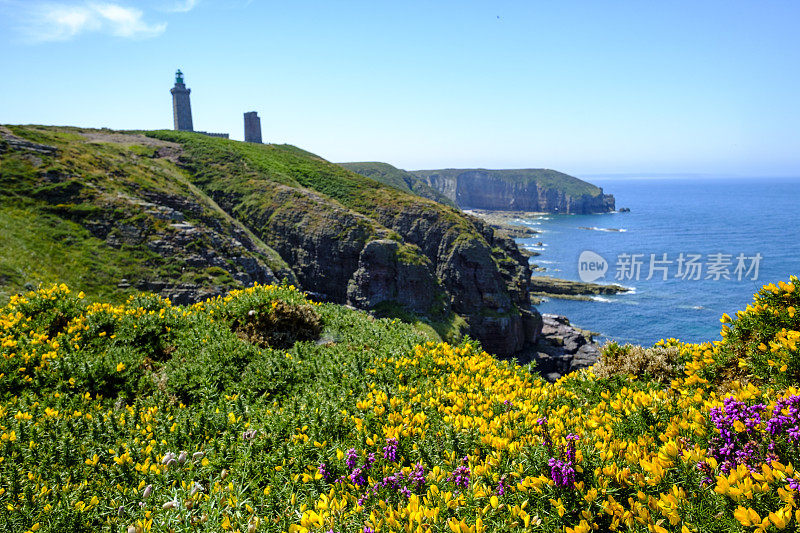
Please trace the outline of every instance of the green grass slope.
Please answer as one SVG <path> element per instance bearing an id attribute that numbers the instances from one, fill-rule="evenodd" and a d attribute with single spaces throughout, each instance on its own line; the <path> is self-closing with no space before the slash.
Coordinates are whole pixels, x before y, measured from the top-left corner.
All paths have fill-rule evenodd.
<path id="1" fill-rule="evenodd" d="M 120 302 L 136 291 L 151 291 L 183 304 L 254 283 L 288 279 L 322 300 L 345 303 L 410 320 L 426 320 L 447 338 L 456 338 L 466 330 L 493 353 L 515 353 L 533 336 L 529 310 L 527 261 L 511 241 L 497 237 L 491 228 L 453 208 L 373 180 L 293 146 L 250 144 L 183 131 L 121 132 L 63 127 L 0 126 L 0 224 L 8 229 L 0 239 L 0 290 L 2 299 L 45 282 L 80 285 L 89 297 Z"/>
<path id="2" fill-rule="evenodd" d="M 388 164 L 379 162 L 350 162 L 348 163 L 338 163 L 343 167 L 362 175 L 367 176 L 380 182 L 406 192 L 430 199 L 451 207 L 456 207 L 453 201 L 438 191 L 432 188 L 421 178 L 411 173 Z"/>
<path id="3" fill-rule="evenodd" d="M 186 289 L 198 294 L 221 293 L 242 286 L 243 272 L 254 264 L 268 266 L 278 278 L 294 279 L 293 273 L 279 255 L 229 216 L 185 178 L 185 173 L 172 162 L 181 148 L 140 136 L 117 134 L 107 131 L 31 126 L 0 126 L 0 301 L 7 301 L 10 295 L 38 285 L 63 282 L 82 287 L 91 298 L 120 302 L 139 287 Z"/>
<path id="4" fill-rule="evenodd" d="M 246 194 L 255 191 L 258 186 L 282 185 L 295 188 L 300 187 L 315 191 L 352 211 L 370 217 L 375 217 L 379 209 L 388 205 L 403 207 L 423 204 L 456 220 L 463 218 L 455 209 L 445 209 L 412 194 L 406 194 L 366 176 L 358 174 L 291 145 L 268 145 L 244 143 L 184 132 L 162 130 L 145 133 L 151 137 L 181 143 L 186 151 L 184 167 L 193 174 L 193 181 L 203 189 L 217 193 Z"/>

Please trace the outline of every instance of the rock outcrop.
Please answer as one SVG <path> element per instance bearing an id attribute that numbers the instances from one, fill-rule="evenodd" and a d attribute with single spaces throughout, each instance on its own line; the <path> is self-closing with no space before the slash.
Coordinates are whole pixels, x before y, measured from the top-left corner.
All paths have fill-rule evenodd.
<path id="1" fill-rule="evenodd" d="M 478 209 L 508 211 L 519 211 L 574 214 L 605 213 L 615 210 L 615 201 L 613 195 L 604 194 L 602 189 L 571 176 L 547 169 L 494 170 L 477 169 L 415 170 L 413 174 L 426 180 L 429 185 L 451 199 L 462 209 Z"/>
<path id="2" fill-rule="evenodd" d="M 573 326 L 566 317 L 552 314 L 541 314 L 542 323 L 541 336 L 536 345 L 521 352 L 515 359 L 522 364 L 535 362 L 535 370 L 544 378 L 552 382 L 571 372 L 594 365 L 599 358 L 600 348 L 594 340 L 591 332 Z"/>
<path id="3" fill-rule="evenodd" d="M 272 145 L 240 147 L 223 141 L 161 131 L 154 136 L 183 144 L 182 166 L 190 173 L 192 181 L 226 211 L 239 220 L 290 263 L 303 289 L 336 303 L 346 303 L 366 309 L 392 305 L 438 320 L 451 313 L 462 317 L 469 327 L 469 334 L 481 341 L 487 351 L 499 354 L 513 354 L 538 337 L 537 314 L 529 310 L 529 264 L 512 239 L 499 236 L 491 227 L 450 207 L 389 187 L 292 147 Z M 398 283 L 391 276 L 398 276 L 409 283 Z M 396 251 L 386 240 L 398 242 Z"/>
<path id="4" fill-rule="evenodd" d="M 353 274 L 348 284 L 347 300 L 349 304 L 362 309 L 374 309 L 386 302 L 393 302 L 408 310 L 423 315 L 432 315 L 441 314 L 445 309 L 433 310 L 437 302 L 443 295 L 440 290 L 430 261 L 412 254 L 403 253 L 405 245 L 389 239 L 369 241 L 360 253 L 358 268 Z"/>
<path id="5" fill-rule="evenodd" d="M 531 292 L 536 295 L 541 296 L 557 297 L 570 296 L 583 296 L 594 295 L 609 295 L 623 293 L 629 291 L 629 288 L 616 284 L 604 284 L 590 283 L 556 278 L 549 276 L 533 276 L 531 279 Z"/>

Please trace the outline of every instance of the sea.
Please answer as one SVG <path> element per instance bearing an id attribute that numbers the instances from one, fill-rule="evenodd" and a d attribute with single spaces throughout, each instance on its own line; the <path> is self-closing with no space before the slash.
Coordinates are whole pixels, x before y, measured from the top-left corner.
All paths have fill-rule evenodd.
<path id="1" fill-rule="evenodd" d="M 558 278 L 620 284 L 630 290 L 621 294 L 596 296 L 590 301 L 548 299 L 536 306 L 540 312 L 566 315 L 573 324 L 598 333 L 597 340 L 650 345 L 663 338 L 677 338 L 688 343 L 719 340 L 723 312 L 732 315 L 752 302 L 754 293 L 765 284 L 789 279 L 789 275 L 800 275 L 800 178 L 759 178 L 677 177 L 587 178 L 616 198 L 617 209 L 629 207 L 630 211 L 591 215 L 560 215 L 528 216 L 515 221 L 542 232 L 531 238 L 517 240 L 520 246 L 539 253 L 530 262 L 547 270 L 536 275 L 551 275 Z"/>

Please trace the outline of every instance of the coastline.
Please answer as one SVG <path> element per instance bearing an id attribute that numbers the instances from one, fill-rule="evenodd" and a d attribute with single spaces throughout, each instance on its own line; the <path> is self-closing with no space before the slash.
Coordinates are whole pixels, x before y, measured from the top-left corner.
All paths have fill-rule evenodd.
<path id="1" fill-rule="evenodd" d="M 547 268 L 536 264 L 531 264 L 531 270 L 535 273 L 531 278 L 531 302 L 533 306 L 542 302 L 544 298 L 554 298 L 567 300 L 596 301 L 596 296 L 603 295 L 624 294 L 632 291 L 632 288 L 616 284 L 604 284 L 584 282 L 560 278 L 547 274 Z M 516 211 L 464 210 L 466 214 L 478 217 L 503 234 L 515 240 L 522 253 L 529 257 L 541 256 L 541 252 L 529 249 L 518 242 L 519 239 L 542 237 L 543 232 L 520 223 L 520 220 L 532 220 L 553 215 L 552 213 Z M 536 243 L 537 249 L 547 246 L 543 239 Z M 598 228 L 582 227 L 578 229 L 598 230 Z M 610 229 L 602 231 L 625 231 L 618 229 Z"/>

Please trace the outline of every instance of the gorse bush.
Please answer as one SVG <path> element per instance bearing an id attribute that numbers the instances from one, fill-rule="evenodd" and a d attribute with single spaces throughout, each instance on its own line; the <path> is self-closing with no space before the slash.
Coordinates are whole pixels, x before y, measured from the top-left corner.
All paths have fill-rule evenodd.
<path id="1" fill-rule="evenodd" d="M 800 391 L 797 387 L 798 279 L 764 287 L 749 307 L 732 318 L 725 316 L 721 342 L 687 345 L 671 338 L 651 348 L 608 345 L 600 364 L 549 384 L 517 366 L 491 358 L 471 341 L 455 346 L 439 342 L 410 325 L 371 317 L 336 305 L 312 303 L 290 286 L 258 286 L 189 307 L 177 307 L 160 298 L 140 294 L 122 306 L 87 304 L 63 285 L 15 297 L 0 313 L 0 531 L 263 531 L 300 532 L 435 531 L 456 533 L 494 531 L 766 531 L 799 529 Z M 275 327 L 299 330 L 275 341 Z"/>
<path id="2" fill-rule="evenodd" d="M 800 384 L 800 358 L 798 348 L 800 337 L 800 281 L 794 275 L 789 283 L 781 282 L 764 286 L 757 294 L 754 302 L 743 311 L 737 312 L 735 320 L 724 314 L 721 320 L 723 324 L 722 334 L 724 338 L 720 351 L 725 357 L 725 362 L 731 365 L 740 365 L 747 368 L 753 377 L 761 381 L 776 382 L 783 386 Z"/>
<path id="3" fill-rule="evenodd" d="M 233 318 L 232 329 L 239 337 L 263 347 L 284 348 L 291 347 L 296 341 L 308 341 L 318 339 L 322 329 L 321 318 L 311 305 L 303 304 L 290 304 L 279 300 L 275 300 L 268 305 L 262 305 L 257 309 L 249 309 L 245 316 Z"/>

